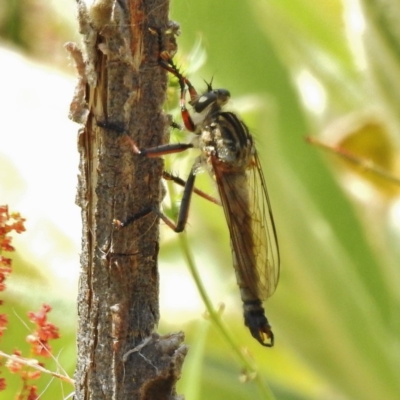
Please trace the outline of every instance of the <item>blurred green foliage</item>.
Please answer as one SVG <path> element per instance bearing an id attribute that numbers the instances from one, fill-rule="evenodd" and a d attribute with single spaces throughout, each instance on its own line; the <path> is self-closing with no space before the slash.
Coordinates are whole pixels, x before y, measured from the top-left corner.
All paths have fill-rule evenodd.
<path id="1" fill-rule="evenodd" d="M 201 88 L 201 80 L 214 76 L 214 86 L 230 88 L 234 107 L 249 95 L 257 96 L 264 104 L 242 115 L 254 133 L 263 165 L 277 225 L 282 257 L 281 281 L 275 294 L 265 305 L 276 336 L 276 345 L 273 350 L 260 348 L 241 326 L 234 330 L 241 344 L 249 348 L 263 375 L 278 399 L 355 399 L 398 398 L 400 391 L 398 372 L 400 364 L 398 310 L 399 269 L 394 246 L 399 235 L 393 220 L 398 191 L 382 199 L 382 187 L 375 187 L 367 175 L 352 175 L 349 182 L 342 181 L 350 169 L 342 168 L 331 157 L 329 168 L 320 150 L 305 143 L 304 137 L 311 134 L 321 136 L 327 126 L 345 116 L 364 112 L 370 116 L 376 113 L 381 129 L 374 130 L 377 143 L 384 140 L 379 133 L 389 126 L 391 147 L 386 146 L 385 158 L 398 159 L 397 103 L 388 108 L 391 97 L 384 92 L 390 85 L 392 93 L 398 93 L 395 75 L 387 77 L 386 87 L 374 78 L 385 74 L 385 64 L 379 61 L 385 53 L 398 68 L 397 54 L 399 41 L 391 35 L 394 7 L 387 10 L 377 1 L 368 2 L 364 31 L 362 36 L 350 22 L 362 23 L 362 15 L 355 2 L 294 0 L 290 2 L 269 0 L 234 2 L 173 2 L 172 17 L 181 24 L 180 53 L 187 53 L 200 35 L 207 57 L 205 65 L 190 78 Z M 203 385 L 198 398 L 219 399 L 225 397 L 233 399 L 262 398 L 251 383 L 240 384 L 221 377 L 211 394 L 205 388 L 212 384 L 208 378 L 215 375 L 215 360 L 228 360 L 219 366 L 231 377 L 233 356 L 221 342 L 215 347 L 211 327 L 204 348 L 204 362 L 192 361 L 202 366 Z M 225 238 L 219 229 L 226 230 L 224 222 L 201 217 L 209 210 L 202 204 L 199 209 L 193 205 L 189 230 L 194 249 L 200 244 L 214 254 L 205 261 L 198 257 L 199 268 L 230 268 L 228 247 L 217 237 Z M 305 100 L 307 87 L 300 80 L 305 71 L 312 76 L 323 93 L 319 107 L 312 109 Z M 359 148 L 364 148 L 363 129 L 370 121 L 359 116 L 360 140 L 351 150 L 357 154 Z M 231 327 L 240 324 L 240 310 L 232 316 L 231 303 L 226 312 L 226 322 Z M 325 138 L 339 145 L 348 133 L 338 129 L 335 137 Z M 357 188 L 361 183 L 375 194 L 371 197 Z M 184 375 L 182 388 L 190 387 L 191 376 Z M 385 48 L 381 50 L 373 39 L 376 32 Z M 383 147 L 376 144 L 366 156 L 374 159 L 373 149 Z M 351 197 L 351 190 L 359 192 L 359 197 Z M 224 296 L 212 295 L 217 303 Z M 379 12 L 378 27 L 373 20 Z M 383 179 L 381 186 L 393 185 Z M 364 51 L 357 54 L 357 45 Z M 188 343 L 192 340 L 189 329 Z"/>

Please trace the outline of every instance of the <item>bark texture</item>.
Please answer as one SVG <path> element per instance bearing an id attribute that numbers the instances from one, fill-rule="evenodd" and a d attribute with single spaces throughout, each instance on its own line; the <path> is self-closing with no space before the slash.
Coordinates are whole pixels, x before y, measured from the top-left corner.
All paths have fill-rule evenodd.
<path id="1" fill-rule="evenodd" d="M 161 337 L 153 332 L 159 320 L 157 255 L 158 251 L 158 218 L 152 213 L 123 229 L 117 229 L 113 224 L 114 219 L 123 220 L 149 206 L 160 203 L 163 190 L 160 182 L 163 166 L 162 160 L 135 156 L 126 140 L 126 133 L 142 148 L 153 147 L 166 141 L 167 120 L 162 111 L 167 82 L 166 73 L 158 66 L 159 38 L 149 31 L 149 27 L 166 31 L 168 26 L 168 2 L 164 0 L 100 0 L 89 6 L 82 0 L 78 0 L 78 15 L 84 48 L 82 53 L 72 42 L 66 45 L 77 65 L 79 80 L 71 106 L 70 118 L 84 125 L 79 134 L 80 171 L 77 201 L 82 210 L 83 229 L 78 308 L 79 321 L 78 334 L 78 358 L 75 376 L 76 386 L 75 398 L 80 400 L 123 399 L 177 399 L 175 387 L 187 348 L 182 343 L 184 338 L 182 332 Z M 174 34 L 165 37 L 165 45 L 171 49 L 174 45 Z"/>

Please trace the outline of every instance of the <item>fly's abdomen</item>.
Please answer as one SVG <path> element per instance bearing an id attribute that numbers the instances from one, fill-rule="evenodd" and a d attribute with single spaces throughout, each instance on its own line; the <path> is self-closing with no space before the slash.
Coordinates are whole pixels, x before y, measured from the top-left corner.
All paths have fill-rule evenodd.
<path id="1" fill-rule="evenodd" d="M 270 325 L 264 311 L 261 300 L 257 299 L 251 300 L 243 300 L 243 293 L 242 295 L 244 314 L 244 318 L 245 324 L 249 329 L 253 337 L 264 346 L 271 347 L 274 345 L 274 336 Z"/>
<path id="2" fill-rule="evenodd" d="M 246 171 L 235 170 L 231 165 L 221 166 L 221 161 L 212 157 L 212 164 L 227 222 L 230 234 L 233 259 L 237 282 L 240 289 L 244 310 L 244 320 L 253 337 L 263 345 L 269 347 L 273 346 L 274 338 L 271 328 L 265 315 L 261 300 L 267 298 L 273 291 L 276 280 L 274 273 L 275 267 L 270 261 L 271 242 L 265 231 L 267 226 L 265 218 L 265 202 L 263 198 L 261 204 L 258 200 L 257 193 L 258 187 L 254 187 L 254 174 L 248 174 L 249 167 Z"/>
<path id="3" fill-rule="evenodd" d="M 262 302 L 253 292 L 248 286 L 245 279 L 243 277 L 243 272 L 241 267 L 236 263 L 235 254 L 233 255 L 237 282 L 240 290 L 241 299 L 243 303 L 244 319 L 245 324 L 249 329 L 253 337 L 260 343 L 265 346 L 270 347 L 274 346 L 274 336 L 264 310 Z M 256 273 L 256 268 L 252 268 L 246 273 Z"/>

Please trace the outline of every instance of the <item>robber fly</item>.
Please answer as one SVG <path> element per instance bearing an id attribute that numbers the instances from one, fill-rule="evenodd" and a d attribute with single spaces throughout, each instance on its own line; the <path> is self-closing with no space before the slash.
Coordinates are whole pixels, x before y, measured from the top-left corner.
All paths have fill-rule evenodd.
<path id="1" fill-rule="evenodd" d="M 176 225 L 156 208 L 151 207 L 119 224 L 124 226 L 152 211 L 159 215 L 162 220 L 176 232 L 182 232 L 187 221 L 190 202 L 193 191 L 207 198 L 206 194 L 197 190 L 194 186 L 196 175 L 201 166 L 206 166 L 216 183 L 229 229 L 235 271 L 243 303 L 245 324 L 249 329 L 253 337 L 265 346 L 272 347 L 274 343 L 274 336 L 261 303 L 272 295 L 278 283 L 280 259 L 276 231 L 266 185 L 253 139 L 247 127 L 235 113 L 222 109 L 231 97 L 227 89 L 213 89 L 211 83 L 207 85 L 207 91 L 199 95 L 189 80 L 181 73 L 174 63 L 169 53 L 160 51 L 159 65 L 178 79 L 180 87 L 180 105 L 183 122 L 187 130 L 195 134 L 195 139 L 190 143 L 168 144 L 146 149 L 140 149 L 131 141 L 134 152 L 139 155 L 149 157 L 157 157 L 167 154 L 180 152 L 192 148 L 200 148 L 201 154 L 194 163 L 186 182 L 165 172 L 164 178 L 173 180 L 184 187 L 181 206 Z M 189 90 L 191 113 L 186 106 L 186 90 Z"/>

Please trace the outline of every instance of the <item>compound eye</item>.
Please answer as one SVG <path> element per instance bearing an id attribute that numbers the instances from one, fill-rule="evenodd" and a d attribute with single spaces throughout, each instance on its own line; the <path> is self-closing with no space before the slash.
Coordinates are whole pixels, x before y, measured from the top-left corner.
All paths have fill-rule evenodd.
<path id="1" fill-rule="evenodd" d="M 201 95 L 196 101 L 193 105 L 194 110 L 198 113 L 202 112 L 209 106 L 215 103 L 220 107 L 227 103 L 230 97 L 230 92 L 225 89 L 215 89 Z"/>
<path id="2" fill-rule="evenodd" d="M 212 91 L 214 92 L 216 96 L 216 100 L 220 105 L 224 105 L 230 98 L 230 93 L 228 90 L 224 89 L 216 89 Z"/>
<path id="3" fill-rule="evenodd" d="M 214 90 L 213 91 L 202 94 L 196 101 L 193 105 L 194 110 L 198 113 L 200 113 L 206 109 L 206 108 L 217 100 L 217 95 Z"/>

